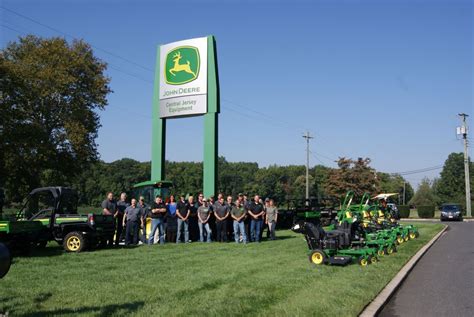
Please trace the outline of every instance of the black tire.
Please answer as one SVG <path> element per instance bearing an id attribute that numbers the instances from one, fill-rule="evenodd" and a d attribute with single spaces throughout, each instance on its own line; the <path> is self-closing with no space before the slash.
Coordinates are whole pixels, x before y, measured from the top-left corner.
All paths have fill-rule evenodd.
<path id="1" fill-rule="evenodd" d="M 68 233 L 64 238 L 63 243 L 63 247 L 65 251 L 70 252 L 79 252 L 83 251 L 86 247 L 86 240 L 82 233 L 80 232 L 75 231 Z"/>

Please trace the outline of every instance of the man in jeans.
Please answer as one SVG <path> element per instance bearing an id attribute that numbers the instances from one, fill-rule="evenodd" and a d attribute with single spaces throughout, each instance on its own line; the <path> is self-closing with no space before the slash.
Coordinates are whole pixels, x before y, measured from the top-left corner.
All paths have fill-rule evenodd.
<path id="1" fill-rule="evenodd" d="M 185 199 L 184 195 L 180 195 L 180 200 L 177 204 L 177 209 L 176 214 L 178 218 L 177 221 L 177 234 L 176 243 L 180 243 L 182 231 L 184 226 L 184 242 L 188 242 L 189 238 L 188 224 L 188 220 L 190 213 L 189 207 L 185 200 Z"/>
<path id="2" fill-rule="evenodd" d="M 204 228 L 206 231 L 206 240 L 209 244 L 211 241 L 211 230 L 209 224 L 210 213 L 210 208 L 206 199 L 204 198 L 202 201 L 203 204 L 197 209 L 199 229 L 200 233 L 200 242 L 204 242 Z"/>
<path id="3" fill-rule="evenodd" d="M 241 205 L 241 201 L 240 200 L 236 200 L 234 205 L 232 207 L 231 212 L 231 216 L 233 220 L 233 224 L 234 238 L 236 243 L 240 243 L 240 235 L 242 236 L 242 240 L 245 245 L 247 242 L 247 238 L 245 230 L 244 219 L 246 215 L 246 213 L 245 208 Z"/>
<path id="4" fill-rule="evenodd" d="M 125 220 L 126 222 L 126 229 L 125 244 L 126 246 L 131 245 L 138 245 L 139 232 L 140 222 L 143 227 L 143 221 L 141 215 L 141 211 L 142 209 L 138 207 L 136 199 L 132 199 L 131 206 L 126 208 L 124 217 L 123 222 L 123 226 L 125 226 Z"/>
<path id="5" fill-rule="evenodd" d="M 154 243 L 154 237 L 157 229 L 159 229 L 159 240 L 160 244 L 165 244 L 164 237 L 164 220 L 166 213 L 166 206 L 163 202 L 161 196 L 157 195 L 155 200 L 152 204 L 151 209 L 151 218 L 152 222 L 151 231 L 149 236 L 148 243 L 150 245 Z"/>
<path id="6" fill-rule="evenodd" d="M 262 203 L 261 204 L 259 195 L 255 195 L 254 200 L 250 204 L 248 212 L 251 218 L 250 228 L 251 234 L 251 241 L 254 242 L 260 242 L 260 233 L 262 226 L 262 219 L 264 212 L 264 207 Z"/>

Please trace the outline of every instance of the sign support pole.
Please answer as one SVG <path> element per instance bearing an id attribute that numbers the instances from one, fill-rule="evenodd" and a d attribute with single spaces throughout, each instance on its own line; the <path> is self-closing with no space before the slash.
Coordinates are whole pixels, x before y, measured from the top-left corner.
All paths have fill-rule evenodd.
<path id="1" fill-rule="evenodd" d="M 159 79 L 160 77 L 160 48 L 158 48 L 156 64 L 154 85 L 153 102 L 152 125 L 152 151 L 151 174 L 151 180 L 165 180 L 165 161 L 166 139 L 166 119 L 160 117 L 160 99 L 159 95 L 160 83 Z"/>
<path id="2" fill-rule="evenodd" d="M 204 150 L 203 173 L 203 194 L 207 197 L 216 194 L 217 188 L 218 156 L 218 114 L 220 111 L 220 102 L 218 78 L 217 59 L 215 40 L 214 36 L 208 36 L 208 105 L 207 114 L 204 115 Z"/>

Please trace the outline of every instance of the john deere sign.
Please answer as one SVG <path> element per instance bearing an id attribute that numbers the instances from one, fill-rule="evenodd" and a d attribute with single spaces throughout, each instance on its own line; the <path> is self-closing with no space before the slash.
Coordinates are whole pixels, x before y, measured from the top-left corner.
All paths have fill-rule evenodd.
<path id="1" fill-rule="evenodd" d="M 160 62 L 161 66 L 160 79 L 160 117 L 163 118 L 203 114 L 207 112 L 207 51 L 208 38 L 196 38 L 160 46 Z"/>
<path id="2" fill-rule="evenodd" d="M 213 36 L 191 39 L 159 46 L 158 50 L 155 77 L 153 104 L 152 147 L 152 181 L 161 181 L 165 179 L 166 120 L 187 116 L 204 115 L 204 132 L 203 189 L 205 196 L 216 194 L 217 166 L 217 150 L 219 100 L 219 91 L 215 40 Z"/>

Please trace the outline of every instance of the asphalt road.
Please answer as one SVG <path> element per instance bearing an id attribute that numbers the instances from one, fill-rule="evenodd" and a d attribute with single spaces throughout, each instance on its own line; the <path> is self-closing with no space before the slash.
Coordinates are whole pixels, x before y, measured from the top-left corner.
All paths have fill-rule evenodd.
<path id="1" fill-rule="evenodd" d="M 385 306 L 378 316 L 474 316 L 474 222 L 465 222 L 459 223 L 449 222 L 447 230 L 419 261 L 396 292 Z"/>

